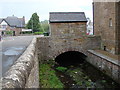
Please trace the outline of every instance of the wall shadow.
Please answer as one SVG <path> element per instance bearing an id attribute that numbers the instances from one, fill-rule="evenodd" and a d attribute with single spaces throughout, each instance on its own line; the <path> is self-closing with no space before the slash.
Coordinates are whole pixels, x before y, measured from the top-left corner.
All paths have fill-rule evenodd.
<path id="1" fill-rule="evenodd" d="M 55 61 L 61 66 L 67 66 L 80 64 L 84 62 L 87 57 L 86 55 L 80 52 L 76 51 L 69 51 L 64 53 L 63 53 L 59 55 L 55 58 Z"/>

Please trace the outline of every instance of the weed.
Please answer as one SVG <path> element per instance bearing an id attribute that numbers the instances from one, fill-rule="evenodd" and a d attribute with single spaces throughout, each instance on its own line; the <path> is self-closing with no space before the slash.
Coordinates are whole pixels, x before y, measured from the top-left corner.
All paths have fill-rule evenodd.
<path id="1" fill-rule="evenodd" d="M 57 67 L 56 70 L 63 72 L 64 72 L 68 69 L 65 67 Z"/>
<path id="2" fill-rule="evenodd" d="M 56 75 L 54 70 L 53 70 L 49 64 L 40 64 L 40 75 L 39 73 L 40 79 L 40 84 L 41 88 L 63 88 L 64 86 L 61 82 Z"/>

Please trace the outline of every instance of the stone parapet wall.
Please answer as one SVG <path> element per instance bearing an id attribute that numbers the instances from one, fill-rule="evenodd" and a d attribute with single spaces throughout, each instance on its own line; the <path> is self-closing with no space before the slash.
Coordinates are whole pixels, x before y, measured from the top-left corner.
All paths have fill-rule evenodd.
<path id="1" fill-rule="evenodd" d="M 36 42 L 36 38 L 33 39 L 33 40 L 26 50 L 15 63 L 8 71 L 2 79 L 2 88 L 26 88 L 24 87 L 29 88 L 38 88 L 39 86 L 39 75 L 38 66 L 39 68 L 38 63 L 38 59 L 36 49 L 37 49 L 36 46 L 37 45 Z"/>
<path id="2" fill-rule="evenodd" d="M 47 60 L 51 59 L 51 56 L 48 54 L 52 53 L 51 50 L 51 44 L 50 46 L 51 38 L 49 37 L 38 37 L 37 40 L 37 44 L 38 52 L 37 50 L 38 54 L 38 59 L 41 61 Z"/>
<path id="3" fill-rule="evenodd" d="M 120 84 L 120 61 L 119 60 L 115 60 L 111 58 L 109 58 L 109 57 L 94 51 L 95 50 L 88 50 L 88 57 L 87 61 L 96 67 L 104 73 L 110 77 L 118 83 Z"/>
<path id="4" fill-rule="evenodd" d="M 41 37 L 37 38 L 38 54 L 39 61 L 40 60 L 42 61 L 45 60 L 55 59 L 55 57 L 62 53 L 69 51 L 78 51 L 82 53 L 86 54 L 87 50 L 92 49 L 99 49 L 101 45 L 101 38 L 96 36 L 88 36 L 90 37 L 85 37 L 87 38 L 83 41 L 80 40 L 82 39 L 75 37 L 77 38 L 71 38 L 55 37 L 56 38 L 50 37 Z"/>
<path id="5" fill-rule="evenodd" d="M 101 47 L 101 37 L 100 36 L 96 36 L 92 35 L 93 36 L 88 36 L 86 40 L 86 44 L 84 44 L 84 47 L 87 53 L 87 50 L 91 50 L 92 48 L 92 50 L 96 49 L 100 49 Z"/>

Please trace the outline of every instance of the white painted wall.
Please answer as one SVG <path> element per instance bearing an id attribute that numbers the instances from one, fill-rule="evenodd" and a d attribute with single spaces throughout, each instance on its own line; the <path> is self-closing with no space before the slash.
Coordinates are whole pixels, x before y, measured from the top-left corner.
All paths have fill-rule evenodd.
<path id="1" fill-rule="evenodd" d="M 87 34 L 89 35 L 93 35 L 93 22 L 90 22 L 92 21 L 88 18 L 87 17 L 88 22 L 87 23 Z"/>
<path id="2" fill-rule="evenodd" d="M 1 24 L 0 25 L 9 25 L 3 20 Z"/>
<path id="3" fill-rule="evenodd" d="M 0 25 L 0 30 L 6 30 L 8 24 L 3 20 Z"/>

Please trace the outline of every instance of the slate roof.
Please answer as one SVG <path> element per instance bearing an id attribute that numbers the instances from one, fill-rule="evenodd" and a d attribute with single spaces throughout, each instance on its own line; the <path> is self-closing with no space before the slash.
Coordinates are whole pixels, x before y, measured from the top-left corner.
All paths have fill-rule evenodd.
<path id="1" fill-rule="evenodd" d="M 25 20 L 20 18 L 18 18 L 14 16 L 10 16 L 6 18 L 3 18 L 5 19 L 0 18 L 0 23 L 4 20 L 9 26 L 14 27 L 19 27 L 20 28 L 25 27 Z"/>
<path id="2" fill-rule="evenodd" d="M 51 23 L 56 22 L 87 22 L 87 20 L 84 12 L 50 12 L 50 16 L 49 20 Z"/>
<path id="3" fill-rule="evenodd" d="M 0 23 L 1 23 L 3 19 L 1 17 L 0 19 Z"/>

